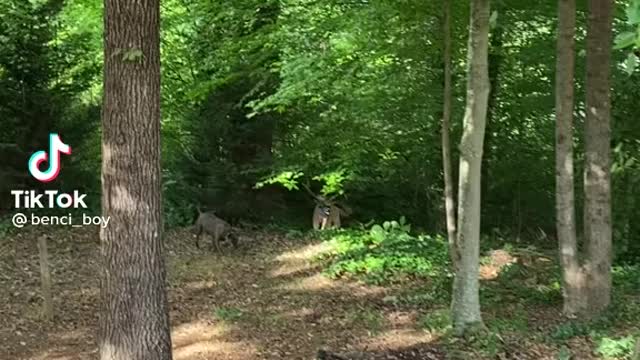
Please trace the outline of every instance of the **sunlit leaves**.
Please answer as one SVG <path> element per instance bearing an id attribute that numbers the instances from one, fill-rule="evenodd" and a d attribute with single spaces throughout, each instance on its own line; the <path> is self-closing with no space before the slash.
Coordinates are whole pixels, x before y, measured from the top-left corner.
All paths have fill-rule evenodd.
<path id="1" fill-rule="evenodd" d="M 640 49 L 640 0 L 633 0 L 628 6 L 625 12 L 627 17 L 627 24 L 633 27 L 633 30 L 629 31 L 625 31 L 616 36 L 614 43 L 615 43 L 614 48 L 618 50 L 630 48 L 632 51 L 628 55 L 623 65 L 624 71 L 629 75 L 633 74 L 639 63 L 638 58 L 639 55 L 635 54 L 633 50 L 637 50 Z"/>
<path id="2" fill-rule="evenodd" d="M 627 23 L 632 26 L 640 24 L 640 0 L 633 0 L 626 9 Z"/>
<path id="3" fill-rule="evenodd" d="M 262 181 L 258 182 L 254 187 L 258 189 L 268 185 L 278 184 L 284 187 L 289 190 L 298 190 L 299 180 L 304 174 L 301 172 L 285 171 L 278 174 L 272 176 Z"/>
<path id="4" fill-rule="evenodd" d="M 626 73 L 630 75 L 634 72 L 637 67 L 639 62 L 638 57 L 637 55 L 633 53 L 629 53 L 625 62 L 624 63 L 624 68 Z"/>
<path id="5" fill-rule="evenodd" d="M 626 31 L 616 36 L 614 43 L 615 43 L 615 47 L 614 48 L 618 50 L 633 46 L 636 44 L 637 36 L 638 35 L 634 32 L 630 31 Z"/>
<path id="6" fill-rule="evenodd" d="M 345 184 L 351 177 L 347 175 L 345 169 L 334 171 L 330 171 L 313 177 L 313 180 L 319 181 L 324 183 L 321 193 L 326 196 L 335 195 L 340 195 L 344 194 L 344 190 Z"/>

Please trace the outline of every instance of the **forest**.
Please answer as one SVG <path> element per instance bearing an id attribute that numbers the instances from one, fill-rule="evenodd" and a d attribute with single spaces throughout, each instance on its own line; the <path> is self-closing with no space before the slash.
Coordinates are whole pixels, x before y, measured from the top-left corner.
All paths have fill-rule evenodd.
<path id="1" fill-rule="evenodd" d="M 640 360 L 640 221 L 640 101 L 640 0 L 431 0 L 0 0 L 0 360 L 256 360 L 260 359 L 373 360 L 590 360 Z"/>

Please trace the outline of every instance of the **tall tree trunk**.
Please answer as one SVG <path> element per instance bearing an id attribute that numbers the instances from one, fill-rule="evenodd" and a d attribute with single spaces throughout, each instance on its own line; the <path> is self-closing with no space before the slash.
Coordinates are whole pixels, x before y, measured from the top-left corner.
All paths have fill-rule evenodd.
<path id="1" fill-rule="evenodd" d="M 556 223 L 559 246 L 559 253 L 563 276 L 564 313 L 571 317 L 585 310 L 585 296 L 584 291 L 585 281 L 584 274 L 580 266 L 576 237 L 574 180 L 573 139 L 574 82 L 575 64 L 575 34 L 576 12 L 575 0 L 558 0 L 558 31 L 556 69 Z"/>
<path id="2" fill-rule="evenodd" d="M 453 286 L 452 315 L 454 330 L 457 334 L 463 334 L 482 325 L 482 320 L 479 301 L 479 255 L 481 188 L 481 170 L 483 146 L 488 100 L 490 88 L 488 74 L 488 49 L 490 4 L 489 0 L 471 0 L 470 30 L 468 48 L 468 76 L 466 107 L 464 119 L 464 127 L 460 147 L 459 189 L 457 246 L 461 256 L 456 272 Z"/>
<path id="3" fill-rule="evenodd" d="M 442 134 L 442 148 L 444 183 L 444 194 L 447 230 L 450 256 L 455 267 L 459 258 L 456 245 L 455 202 L 453 188 L 453 182 L 451 164 L 450 125 L 451 114 L 452 92 L 451 57 L 451 0 L 444 0 L 443 33 L 444 38 L 443 43 L 444 80 L 443 99 Z"/>
<path id="4" fill-rule="evenodd" d="M 496 22 L 490 30 L 491 36 L 489 41 L 488 66 L 489 82 L 491 91 L 489 95 L 487 111 L 487 123 L 485 131 L 482 171 L 481 191 L 487 198 L 491 198 L 491 192 L 495 190 L 502 192 L 506 191 L 502 188 L 496 189 L 491 188 L 492 180 L 493 167 L 500 162 L 496 159 L 501 156 L 500 152 L 495 150 L 493 144 L 498 140 L 494 134 L 499 133 L 503 125 L 498 121 L 493 121 L 499 118 L 500 89 L 501 73 L 504 61 L 504 51 L 503 47 L 505 30 L 504 27 L 505 22 L 500 20 L 506 16 L 506 8 L 503 0 L 499 0 L 492 3 L 492 12 L 499 14 Z M 517 219 L 517 216 L 494 216 L 494 212 L 500 214 L 504 209 L 497 207 L 490 209 L 483 209 L 485 214 L 489 215 L 484 223 L 485 227 L 492 227 L 503 228 L 509 226 L 516 227 L 511 223 L 503 222 L 498 219 Z"/>
<path id="5" fill-rule="evenodd" d="M 102 258 L 100 319 L 99 324 L 99 351 L 101 360 L 166 360 L 172 358 L 161 236 L 162 230 L 160 146 L 160 64 L 159 41 L 159 0 L 105 0 L 105 53 L 102 158 L 102 209 L 104 216 L 111 216 L 109 226 L 100 232 Z"/>
<path id="6" fill-rule="evenodd" d="M 612 16 L 613 0 L 589 0 L 589 12 L 587 36 L 586 84 L 585 154 L 584 184 L 585 198 L 584 222 L 588 261 L 587 265 L 589 293 L 588 299 L 589 315 L 595 315 L 607 308 L 610 303 L 611 293 L 612 231 L 611 225 L 610 144 L 611 129 L 610 122 L 610 76 L 612 41 Z"/>

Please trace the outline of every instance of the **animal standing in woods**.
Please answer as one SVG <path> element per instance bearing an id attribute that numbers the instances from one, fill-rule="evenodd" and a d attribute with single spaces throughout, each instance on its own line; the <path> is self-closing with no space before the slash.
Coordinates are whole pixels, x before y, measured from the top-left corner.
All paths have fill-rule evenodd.
<path id="1" fill-rule="evenodd" d="M 330 198 L 328 199 L 312 192 L 308 186 L 303 184 L 303 186 L 311 196 L 315 199 L 316 203 L 312 217 L 312 225 L 314 230 L 336 229 L 341 227 L 341 218 L 351 215 L 352 211 L 349 207 L 345 206 L 340 207 L 334 202 L 334 198 Z"/>
<path id="2" fill-rule="evenodd" d="M 204 232 L 212 237 L 212 244 L 218 252 L 221 252 L 220 242 L 223 240 L 231 241 L 234 247 L 237 248 L 238 244 L 238 239 L 236 237 L 230 224 L 216 216 L 214 212 L 201 212 L 198 209 L 199 215 L 194 226 L 196 235 L 196 246 L 200 249 L 200 238 Z"/>
<path id="3" fill-rule="evenodd" d="M 314 212 L 312 218 L 312 225 L 314 230 L 318 230 L 326 228 L 330 218 L 330 207 L 324 206 L 317 204 L 314 209 Z"/>

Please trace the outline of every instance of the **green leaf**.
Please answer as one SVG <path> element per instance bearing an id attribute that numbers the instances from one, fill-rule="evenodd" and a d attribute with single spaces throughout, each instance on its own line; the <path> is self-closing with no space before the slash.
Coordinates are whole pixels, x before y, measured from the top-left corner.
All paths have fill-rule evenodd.
<path id="1" fill-rule="evenodd" d="M 379 225 L 375 224 L 370 230 L 370 235 L 374 243 L 378 244 L 383 242 L 385 238 L 386 233 L 384 229 Z"/>
<path id="2" fill-rule="evenodd" d="M 560 350 L 557 355 L 557 360 L 570 360 L 572 356 L 571 351 L 565 346 L 563 346 Z"/>
<path id="3" fill-rule="evenodd" d="M 627 31 L 617 35 L 614 41 L 615 44 L 614 49 L 619 50 L 619 49 L 623 49 L 634 45 L 636 41 L 636 33 L 631 31 Z"/>
<path id="4" fill-rule="evenodd" d="M 625 66 L 625 71 L 628 75 L 632 75 L 638 65 L 638 57 L 632 52 L 630 52 L 624 64 Z"/>
<path id="5" fill-rule="evenodd" d="M 493 11 L 491 15 L 489 20 L 490 26 L 491 28 L 495 28 L 497 24 L 498 16 L 498 11 Z"/>
<path id="6" fill-rule="evenodd" d="M 628 19 L 628 24 L 631 25 L 635 25 L 640 24 L 640 1 L 636 0 L 633 3 L 628 6 L 626 10 L 626 14 Z"/>

